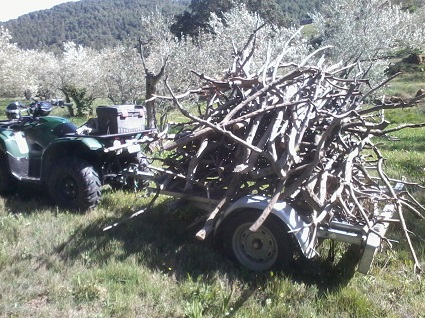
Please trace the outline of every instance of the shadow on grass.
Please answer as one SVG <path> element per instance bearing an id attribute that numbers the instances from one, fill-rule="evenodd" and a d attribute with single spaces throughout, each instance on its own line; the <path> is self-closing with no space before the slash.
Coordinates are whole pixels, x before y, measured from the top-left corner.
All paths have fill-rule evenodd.
<path id="1" fill-rule="evenodd" d="M 143 266 L 168 275 L 173 275 L 179 281 L 201 277 L 204 281 L 214 280 L 217 272 L 227 277 L 231 281 L 240 280 L 246 286 L 233 306 L 235 312 L 261 287 L 266 286 L 271 277 L 269 273 L 263 273 L 253 272 L 234 265 L 231 261 L 226 258 L 213 240 L 199 241 L 194 236 L 203 225 L 203 221 L 194 224 L 196 209 L 188 207 L 169 212 L 166 203 L 161 203 L 151 211 L 104 231 L 105 228 L 125 219 L 125 214 L 121 218 L 105 217 L 99 216 L 89 223 L 74 229 L 71 236 L 55 248 L 54 253 L 60 256 L 65 263 L 84 262 L 86 256 L 90 259 L 90 267 L 99 264 L 104 264 L 112 260 L 122 261 L 130 257 L 134 258 Z M 309 286 L 316 286 L 319 292 L 319 297 L 338 290 L 346 285 L 354 275 L 358 256 L 353 250 L 349 250 L 336 264 L 325 260 L 318 259 L 312 260 L 297 259 L 292 269 L 284 272 L 274 273 L 274 277 L 285 279 L 298 283 L 303 283 Z M 38 205 L 42 208 L 49 205 L 49 200 L 41 193 L 34 202 L 26 203 L 21 202 L 22 194 L 8 198 L 6 204 L 11 211 L 18 210 L 22 213 L 32 213 L 34 206 Z"/>
<path id="2" fill-rule="evenodd" d="M 72 262 L 81 259 L 81 255 L 89 253 L 91 262 L 102 264 L 112 259 L 123 260 L 131 256 L 136 258 L 139 263 L 151 269 L 175 276 L 179 280 L 184 280 L 190 277 L 213 277 L 217 271 L 224 274 L 230 278 L 237 278 L 255 289 L 258 284 L 264 284 L 270 277 L 270 273 L 262 273 L 254 272 L 238 267 L 225 257 L 217 244 L 212 238 L 204 241 L 198 241 L 194 236 L 203 225 L 203 221 L 193 224 L 193 212 L 193 208 L 187 211 L 183 209 L 170 212 L 166 210 L 166 204 L 159 204 L 155 209 L 105 231 L 103 229 L 121 220 L 110 218 L 100 220 L 75 230 L 73 235 L 65 242 L 58 246 L 56 250 L 65 262 Z M 326 293 L 340 288 L 346 285 L 354 274 L 357 257 L 353 251 L 349 251 L 336 265 L 324 260 L 310 260 L 298 259 L 290 270 L 274 274 L 310 285 L 316 285 L 321 292 Z M 111 247 L 117 242 L 121 248 Z"/>
<path id="3" fill-rule="evenodd" d="M 355 274 L 357 266 L 361 256 L 359 247 L 351 244 L 344 252 L 337 262 L 333 261 L 332 257 L 324 258 L 316 258 L 312 260 L 303 259 L 299 261 L 291 276 L 293 280 L 307 284 L 317 286 L 319 292 L 319 296 L 325 295 L 339 290 L 348 284 Z"/>
<path id="4" fill-rule="evenodd" d="M 53 205 L 49 197 L 45 188 L 38 185 L 20 183 L 17 187 L 12 194 L 2 195 L 2 197 L 5 201 L 5 206 L 8 212 L 14 214 L 18 213 L 21 214 L 30 214 L 37 210 L 51 209 Z"/>

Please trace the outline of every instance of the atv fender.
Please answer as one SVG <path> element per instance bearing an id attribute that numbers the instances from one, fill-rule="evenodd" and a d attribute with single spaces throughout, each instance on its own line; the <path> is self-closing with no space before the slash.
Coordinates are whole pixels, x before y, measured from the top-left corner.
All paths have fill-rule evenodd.
<path id="1" fill-rule="evenodd" d="M 52 167 L 52 163 L 65 157 L 76 156 L 80 156 L 86 160 L 95 160 L 96 156 L 105 146 L 97 140 L 93 138 L 83 138 L 61 138 L 54 141 L 50 144 L 48 148 L 44 151 L 43 156 L 43 166 L 42 175 L 43 179 L 47 178 L 51 167 Z"/>

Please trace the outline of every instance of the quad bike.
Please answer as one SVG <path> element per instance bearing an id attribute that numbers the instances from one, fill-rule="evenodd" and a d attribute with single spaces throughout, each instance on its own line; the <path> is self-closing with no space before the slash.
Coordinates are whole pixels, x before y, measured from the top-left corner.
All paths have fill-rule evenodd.
<path id="1" fill-rule="evenodd" d="M 147 160 L 141 151 L 141 144 L 153 138 L 154 130 L 144 130 L 144 118 L 143 107 L 134 105 L 100 106 L 97 110 L 98 118 L 92 119 L 79 128 L 67 119 L 49 115 L 53 108 L 66 106 L 61 100 L 49 101 L 34 99 L 30 105 L 26 106 L 19 102 L 10 103 L 6 108 L 7 120 L 0 121 L 0 194 L 12 194 L 20 183 L 33 183 L 45 188 L 53 202 L 62 208 L 85 210 L 95 207 L 100 199 L 102 186 L 108 184 L 115 189 L 137 189 L 145 185 L 140 182 L 122 173 L 125 169 L 143 170 Z"/>

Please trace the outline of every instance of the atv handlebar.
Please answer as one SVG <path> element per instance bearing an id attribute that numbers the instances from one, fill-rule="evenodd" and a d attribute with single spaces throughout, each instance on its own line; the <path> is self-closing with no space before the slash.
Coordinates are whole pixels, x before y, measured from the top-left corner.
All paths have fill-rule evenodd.
<path id="1" fill-rule="evenodd" d="M 71 103 L 65 103 L 62 99 L 42 100 L 37 99 L 33 98 L 29 98 L 31 102 L 28 106 L 18 101 L 9 104 L 6 109 L 7 116 L 9 120 L 13 126 L 21 126 L 31 121 L 37 120 L 38 117 L 48 116 L 52 110 L 56 107 L 60 107 L 62 108 L 66 106 L 68 107 L 74 105 Z M 7 124 L 8 120 L 2 123 Z"/>

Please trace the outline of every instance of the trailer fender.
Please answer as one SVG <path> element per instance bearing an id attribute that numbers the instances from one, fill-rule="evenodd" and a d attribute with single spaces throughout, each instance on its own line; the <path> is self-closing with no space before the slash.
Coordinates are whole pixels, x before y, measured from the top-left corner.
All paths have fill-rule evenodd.
<path id="1" fill-rule="evenodd" d="M 316 254 L 314 249 L 310 248 L 311 236 L 311 232 L 309 224 L 305 223 L 301 218 L 295 209 L 293 209 L 287 202 L 281 201 L 277 201 L 271 212 L 287 225 L 291 233 L 292 233 L 305 257 L 310 258 L 314 257 Z M 249 195 L 243 197 L 231 204 L 217 221 L 215 225 L 215 233 L 216 235 L 223 221 L 235 212 L 244 208 L 257 209 L 263 211 L 268 205 L 270 198 L 257 195 Z"/>

